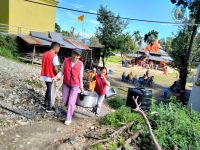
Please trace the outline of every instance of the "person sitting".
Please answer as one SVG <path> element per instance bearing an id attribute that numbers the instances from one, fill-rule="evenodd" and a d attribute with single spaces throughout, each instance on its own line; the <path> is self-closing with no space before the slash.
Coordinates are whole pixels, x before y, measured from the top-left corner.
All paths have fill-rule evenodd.
<path id="1" fill-rule="evenodd" d="M 130 72 L 129 77 L 129 81 L 132 81 L 133 79 L 133 72 Z"/>
<path id="2" fill-rule="evenodd" d="M 125 81 L 129 82 L 130 78 L 129 79 L 129 74 L 128 74 L 125 79 Z"/>
<path id="3" fill-rule="evenodd" d="M 140 85 L 143 86 L 144 86 L 145 82 L 145 79 L 146 75 L 142 76 L 144 77 L 139 77 L 139 79 L 138 80 Z"/>
<path id="4" fill-rule="evenodd" d="M 122 81 L 126 81 L 126 76 L 125 72 L 123 72 L 122 77 Z"/>
<path id="5" fill-rule="evenodd" d="M 137 75 L 135 75 L 132 81 L 133 85 L 134 84 L 136 83 L 138 79 L 137 80 Z"/>
<path id="6" fill-rule="evenodd" d="M 154 81 L 154 76 L 152 76 L 148 79 L 147 84 L 149 87 L 152 87 L 154 82 L 153 79 Z"/>

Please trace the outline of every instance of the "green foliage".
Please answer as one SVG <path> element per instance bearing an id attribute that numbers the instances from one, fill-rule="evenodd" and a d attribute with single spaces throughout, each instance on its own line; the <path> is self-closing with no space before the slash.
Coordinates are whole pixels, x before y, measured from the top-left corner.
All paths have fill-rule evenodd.
<path id="1" fill-rule="evenodd" d="M 163 149 L 167 149 L 171 148 L 175 145 L 177 145 L 179 149 L 184 150 L 190 149 L 189 148 L 189 147 L 194 150 L 199 150 L 200 148 L 200 114 L 195 112 L 191 112 L 186 108 L 184 107 L 173 98 L 168 104 L 160 103 L 162 104 L 156 105 L 154 102 L 151 106 L 151 112 L 148 117 L 151 121 L 152 126 L 154 130 L 155 135 Z"/>
<path id="2" fill-rule="evenodd" d="M 16 38 L 15 36 L 6 35 L 0 34 L 0 55 L 8 58 L 15 59 L 16 59 L 16 58 L 18 51 L 17 45 Z"/>
<path id="3" fill-rule="evenodd" d="M 0 47 L 0 56 L 2 56 L 8 58 L 14 59 L 15 58 L 12 53 L 13 52 L 9 50 L 3 47 L 4 48 Z"/>
<path id="4" fill-rule="evenodd" d="M 182 28 L 184 29 L 180 30 L 173 40 L 172 43 L 172 47 L 173 51 L 170 51 L 169 54 L 173 59 L 172 66 L 173 66 L 179 69 L 180 70 L 187 65 L 187 59 L 188 59 L 187 55 L 188 47 L 190 40 L 191 33 L 189 31 L 188 33 L 188 28 Z"/>
<path id="5" fill-rule="evenodd" d="M 110 142 L 109 145 L 108 150 L 116 150 L 118 147 L 116 142 Z"/>
<path id="6" fill-rule="evenodd" d="M 123 106 L 121 107 L 114 112 L 108 114 L 102 118 L 101 117 L 100 123 L 106 125 L 115 126 L 113 127 L 118 127 L 122 125 L 122 123 L 127 123 L 133 121 L 134 121 L 142 125 L 144 125 L 144 121 L 142 117 L 138 114 L 130 111 L 132 110 L 129 107 Z"/>
<path id="7" fill-rule="evenodd" d="M 115 97 L 113 98 L 108 100 L 107 102 L 110 107 L 114 109 L 117 109 L 122 106 L 125 105 L 125 100 L 121 97 Z"/>
<path id="8" fill-rule="evenodd" d="M 90 46 L 93 47 L 103 47 L 103 46 L 99 41 L 99 40 L 96 36 L 92 36 L 90 39 Z"/>
<path id="9" fill-rule="evenodd" d="M 105 49 L 103 52 L 102 59 L 104 67 L 105 65 L 104 58 L 107 53 L 111 50 L 113 50 L 117 49 L 118 46 L 116 40 L 119 35 L 123 33 L 122 32 L 125 28 L 127 24 L 127 23 L 124 22 L 119 16 L 115 16 L 113 12 L 110 11 L 106 8 L 102 6 L 101 5 L 98 11 L 97 22 L 98 20 L 100 24 L 98 28 L 96 33 L 97 37 L 102 45 L 104 45 Z"/>
<path id="10" fill-rule="evenodd" d="M 103 150 L 103 148 L 101 144 L 97 144 L 95 145 L 90 149 L 93 150 Z"/>
<path id="11" fill-rule="evenodd" d="M 200 33 L 198 33 L 195 39 L 194 45 L 193 48 L 191 61 L 194 62 L 200 62 Z"/>
<path id="12" fill-rule="evenodd" d="M 151 31 L 144 35 L 144 42 L 146 42 L 148 44 L 153 45 L 154 42 L 157 38 L 158 40 L 158 32 L 154 30 Z"/>
<path id="13" fill-rule="evenodd" d="M 121 53 L 121 57 L 122 56 L 135 51 L 139 48 L 138 47 L 136 43 L 128 33 L 124 34 L 122 34 L 117 37 L 116 40 L 116 49 Z"/>
<path id="14" fill-rule="evenodd" d="M 168 37 L 166 38 L 161 38 L 159 41 L 160 46 L 161 44 L 162 49 L 163 49 L 168 52 L 171 51 L 172 51 L 172 44 L 173 38 L 172 37 Z"/>
<path id="15" fill-rule="evenodd" d="M 55 23 L 55 31 L 59 33 L 61 32 L 61 28 L 59 24 Z"/>

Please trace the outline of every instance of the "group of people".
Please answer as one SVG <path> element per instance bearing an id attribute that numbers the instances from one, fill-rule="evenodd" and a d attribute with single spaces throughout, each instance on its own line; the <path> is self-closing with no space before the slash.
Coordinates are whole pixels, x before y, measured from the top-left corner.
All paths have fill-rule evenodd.
<path id="1" fill-rule="evenodd" d="M 83 63 L 80 59 L 82 51 L 81 49 L 73 49 L 71 57 L 67 58 L 65 58 L 61 71 L 58 71 L 59 62 L 58 57 L 58 53 L 60 49 L 60 44 L 54 41 L 51 45 L 51 49 L 43 54 L 42 59 L 42 66 L 41 75 L 40 79 L 46 83 L 47 90 L 46 90 L 44 107 L 47 113 L 48 112 L 53 112 L 55 109 L 53 105 L 55 104 L 52 101 L 52 84 L 54 83 L 62 77 L 63 77 L 62 92 L 63 101 L 65 105 L 67 108 L 66 114 L 66 118 L 64 124 L 69 126 L 72 121 L 72 117 L 75 109 L 77 97 L 79 93 L 83 93 L 84 92 L 83 85 L 83 76 L 84 68 Z M 106 76 L 107 72 L 107 71 L 106 67 L 101 67 L 100 69 L 100 73 L 98 74 L 93 74 L 91 77 L 92 80 L 90 90 L 97 93 L 98 94 L 98 98 L 97 105 L 93 108 L 92 112 L 94 112 L 98 117 L 100 112 L 102 102 L 103 102 L 105 96 L 106 86 L 110 86 L 110 82 L 108 81 Z M 95 86 L 92 86 L 93 81 L 95 81 Z M 95 69 L 92 70 L 95 71 Z"/>
<path id="2" fill-rule="evenodd" d="M 147 69 L 146 73 L 142 76 L 138 78 L 137 79 L 137 75 L 133 76 L 133 72 L 130 72 L 127 76 L 124 71 L 123 73 L 122 76 L 122 79 L 121 80 L 125 82 L 128 82 L 135 85 L 139 84 L 139 86 L 146 86 L 144 85 L 151 87 L 153 85 L 154 81 L 154 76 L 150 76 L 149 73 L 149 69 Z"/>

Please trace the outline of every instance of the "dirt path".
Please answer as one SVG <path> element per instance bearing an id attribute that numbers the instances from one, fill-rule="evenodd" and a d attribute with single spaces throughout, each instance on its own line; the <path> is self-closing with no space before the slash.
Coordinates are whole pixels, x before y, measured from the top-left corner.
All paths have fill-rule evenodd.
<path id="1" fill-rule="evenodd" d="M 88 144 L 84 140 L 83 134 L 91 127 L 98 126 L 94 124 L 98 123 L 96 116 L 91 112 L 89 108 L 84 108 L 77 106 L 73 118 L 73 123 L 69 126 L 65 126 L 64 121 L 66 112 L 66 108 L 63 104 L 62 100 L 60 86 L 61 88 L 61 80 L 58 84 L 59 91 L 56 102 L 56 111 L 54 114 L 50 114 L 46 113 L 42 107 L 42 105 L 44 102 L 44 93 L 46 88 L 44 84 L 40 81 L 38 77 L 40 73 L 40 67 L 16 62 L 0 57 L 0 84 L 0 105 L 12 110 L 19 112 L 26 115 L 30 117 L 31 119 L 24 118 L 24 117 L 13 113 L 4 109 L 0 108 L 0 150 L 6 150 L 4 149 L 13 150 L 57 150 L 64 150 L 79 149 Z M 112 111 L 107 105 L 102 105 L 102 110 L 100 115 L 102 116 Z"/>
<path id="2" fill-rule="evenodd" d="M 45 86 L 40 82 L 38 78 L 40 71 L 40 67 L 20 63 L 20 64 L 6 59 L 0 56 L 0 63 L 4 65 L 0 65 L 0 74 L 2 78 L 0 80 L 0 104 L 8 108 L 16 110 L 31 116 L 31 120 L 26 119 L 23 117 L 4 110 L 0 108 L 0 150 L 6 150 L 4 149 L 13 150 L 63 150 L 80 149 L 88 144 L 83 134 L 92 128 L 96 127 L 98 123 L 97 124 L 96 118 L 93 113 L 91 113 L 90 109 L 80 107 L 76 107 L 75 113 L 74 115 L 72 124 L 70 126 L 66 126 L 63 124 L 65 116 L 65 111 L 66 109 L 63 104 L 60 92 L 58 92 L 58 96 L 56 103 L 57 110 L 54 115 L 48 114 L 42 109 L 41 105 L 44 100 L 44 96 Z M 121 78 L 121 74 L 124 70 L 127 74 L 132 70 L 141 74 L 146 71 L 138 68 L 123 68 L 119 65 L 113 65 L 107 67 L 112 69 L 114 73 L 111 76 L 111 81 L 113 86 L 118 87 L 122 87 L 125 91 L 120 95 L 126 97 L 127 93 L 128 87 L 134 87 L 130 84 L 124 83 L 119 80 Z M 108 106 L 104 105 L 103 104 L 102 109 L 101 117 L 102 116 L 112 111 Z M 160 96 L 162 88 L 160 89 L 156 88 L 152 89 L 154 95 Z M 60 87 L 61 82 L 59 82 L 57 87 Z"/>
<path id="3" fill-rule="evenodd" d="M 0 150 L 6 150 L 4 149 L 11 150 L 62 150 L 79 149 L 86 145 L 85 140 L 83 136 L 84 133 L 92 127 L 95 123 L 95 119 L 75 119 L 70 126 L 65 126 L 62 122 L 51 120 L 44 121 L 38 122 L 24 126 L 20 126 L 5 132 L 2 131 L 0 137 L 0 146 L 1 144 Z"/>

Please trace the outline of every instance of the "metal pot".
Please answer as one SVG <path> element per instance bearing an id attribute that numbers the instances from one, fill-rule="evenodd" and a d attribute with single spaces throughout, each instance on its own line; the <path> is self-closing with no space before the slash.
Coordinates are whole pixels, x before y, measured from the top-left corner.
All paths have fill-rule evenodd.
<path id="1" fill-rule="evenodd" d="M 98 95 L 95 93 L 87 91 L 82 92 L 84 93 L 79 93 L 78 97 L 77 98 L 76 105 L 83 107 L 95 107 L 97 104 Z"/>
<path id="2" fill-rule="evenodd" d="M 112 87 L 106 86 L 106 98 L 110 97 L 117 94 L 117 93 Z"/>

